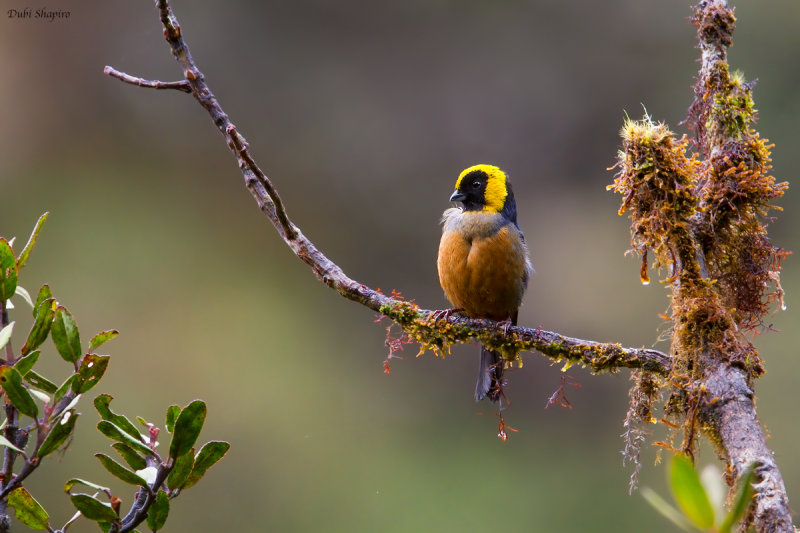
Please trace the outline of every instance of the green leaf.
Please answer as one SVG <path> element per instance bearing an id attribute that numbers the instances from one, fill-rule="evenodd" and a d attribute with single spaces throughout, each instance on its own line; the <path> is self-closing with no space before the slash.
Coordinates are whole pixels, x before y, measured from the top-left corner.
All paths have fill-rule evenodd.
<path id="1" fill-rule="evenodd" d="M 685 531 L 690 531 L 692 526 L 683 514 L 665 500 L 657 493 L 648 487 L 641 488 L 641 493 L 645 500 L 660 513 L 674 524 Z"/>
<path id="2" fill-rule="evenodd" d="M 74 486 L 79 484 L 84 485 L 101 492 L 110 493 L 110 488 L 106 487 L 78 478 L 73 478 L 65 483 L 64 487 L 64 491 L 68 493 Z"/>
<path id="3" fill-rule="evenodd" d="M 31 297 L 27 290 L 23 287 L 18 284 L 15 290 L 15 294 L 20 296 L 27 304 L 33 308 L 34 305 L 32 301 Z"/>
<path id="4" fill-rule="evenodd" d="M 110 504 L 104 503 L 86 494 L 70 494 L 73 505 L 87 518 L 94 521 L 107 521 L 112 522 L 118 519 L 117 513 L 112 508 Z"/>
<path id="5" fill-rule="evenodd" d="M 141 434 L 134 424 L 129 421 L 125 416 L 116 414 L 111 411 L 109 406 L 113 397 L 107 394 L 101 394 L 95 398 L 94 405 L 103 420 L 109 421 L 137 440 L 142 441 Z"/>
<path id="6" fill-rule="evenodd" d="M 5 437 L 1 435 L 0 436 L 0 446 L 8 447 L 9 448 L 15 451 L 20 453 L 24 453 L 24 451 L 15 445 Z"/>
<path id="7" fill-rule="evenodd" d="M 47 436 L 37 452 L 37 457 L 42 458 L 54 452 L 72 435 L 77 419 L 80 416 L 73 408 L 63 413 L 60 418 L 51 428 Z"/>
<path id="8" fill-rule="evenodd" d="M 112 475 L 129 484 L 145 487 L 147 486 L 147 482 L 135 473 L 127 469 L 106 455 L 101 453 L 96 453 L 95 456 Z"/>
<path id="9" fill-rule="evenodd" d="M 148 466 L 143 469 L 136 471 L 136 474 L 143 478 L 149 486 L 153 487 L 157 479 L 159 472 L 159 468 L 155 466 Z"/>
<path id="10" fill-rule="evenodd" d="M 746 470 L 740 479 L 740 485 L 733 505 L 730 512 L 726 517 L 722 525 L 719 530 L 719 533 L 727 533 L 731 532 L 734 526 L 741 520 L 750 504 L 754 492 L 752 483 L 755 479 L 755 463 L 752 463 Z"/>
<path id="11" fill-rule="evenodd" d="M 46 339 L 51 330 L 55 313 L 55 300 L 52 298 L 49 298 L 37 303 L 38 305 L 34 314 L 35 319 L 27 338 L 25 345 L 21 349 L 21 354 L 26 355 L 41 345 Z"/>
<path id="12" fill-rule="evenodd" d="M 39 350 L 32 352 L 19 360 L 14 366 L 23 377 L 31 370 L 38 360 L 40 354 Z"/>
<path id="13" fill-rule="evenodd" d="M 58 388 L 56 385 L 34 371 L 30 370 L 24 375 L 24 379 L 33 387 L 49 394 L 53 394 L 57 392 Z M 38 351 L 33 353 L 39 354 Z"/>
<path id="14" fill-rule="evenodd" d="M 51 397 L 47 394 L 35 388 L 29 388 L 30 394 L 36 399 L 40 400 L 44 404 L 49 404 L 51 401 Z"/>
<path id="15" fill-rule="evenodd" d="M 683 511 L 695 526 L 703 530 L 707 530 L 713 527 L 715 520 L 713 508 L 697 474 L 689 458 L 684 455 L 675 455 L 672 461 L 670 476 L 670 482 L 675 499 Z"/>
<path id="16" fill-rule="evenodd" d="M 2 349 L 9 341 L 13 332 L 15 322 L 11 322 L 0 330 L 0 349 Z"/>
<path id="17" fill-rule="evenodd" d="M 723 474 L 716 464 L 707 464 L 699 472 L 699 477 L 702 485 L 708 497 L 717 521 L 725 515 L 725 498 L 727 491 L 727 487 L 722 478 Z"/>
<path id="18" fill-rule="evenodd" d="M 8 504 L 14 508 L 17 520 L 32 529 L 43 530 L 47 528 L 49 516 L 45 510 L 32 496 L 24 487 L 19 487 L 8 493 Z"/>
<path id="19" fill-rule="evenodd" d="M 166 429 L 169 433 L 173 432 L 176 420 L 181 411 L 180 407 L 176 405 L 172 405 L 167 409 L 166 416 Z"/>
<path id="20" fill-rule="evenodd" d="M 227 453 L 230 448 L 230 443 L 222 441 L 210 441 L 204 445 L 195 458 L 194 465 L 185 483 L 183 483 L 181 488 L 188 489 L 198 482 L 212 466 L 218 462 Z"/>
<path id="21" fill-rule="evenodd" d="M 56 310 L 51 332 L 51 336 L 59 353 L 65 361 L 74 363 L 79 359 L 82 354 L 79 332 L 77 326 L 73 317 L 66 307 L 59 305 Z"/>
<path id="22" fill-rule="evenodd" d="M 185 407 L 178 416 L 175 423 L 174 432 L 170 447 L 170 457 L 175 458 L 179 457 L 190 450 L 194 445 L 202 429 L 205 419 L 207 410 L 206 405 L 202 400 L 195 400 Z"/>
<path id="23" fill-rule="evenodd" d="M 16 368 L 8 366 L 0 366 L 0 385 L 13 405 L 23 414 L 35 419 L 38 414 L 38 408 L 29 392 L 24 387 L 22 381 L 22 377 Z"/>
<path id="24" fill-rule="evenodd" d="M 67 393 L 71 391 L 71 385 L 73 381 L 77 378 L 77 374 L 75 373 L 67 378 L 57 389 L 54 394 L 53 403 L 54 405 L 59 403 L 59 402 Z"/>
<path id="25" fill-rule="evenodd" d="M 89 347 L 88 351 L 92 352 L 101 345 L 117 336 L 120 333 L 116 330 L 108 330 L 99 333 L 94 336 L 90 341 Z"/>
<path id="26" fill-rule="evenodd" d="M 83 394 L 95 386 L 99 381 L 105 372 L 110 359 L 109 355 L 99 355 L 91 353 L 83 356 L 77 375 L 71 386 L 73 391 L 78 394 Z"/>
<path id="27" fill-rule="evenodd" d="M 5 238 L 0 238 L 0 301 L 4 302 L 12 297 L 15 293 L 17 282 L 17 271 L 16 260 L 10 245 Z"/>
<path id="28" fill-rule="evenodd" d="M 167 486 L 171 489 L 177 489 L 182 487 L 191 472 L 194 465 L 194 449 L 190 449 L 188 452 L 176 459 L 174 465 L 167 478 Z"/>
<path id="29" fill-rule="evenodd" d="M 130 447 L 125 444 L 120 442 L 116 442 L 112 446 L 133 470 L 143 470 L 147 465 L 145 458 L 140 455 Z"/>
<path id="30" fill-rule="evenodd" d="M 26 263 L 33 247 L 36 243 L 40 231 L 49 214 L 50 213 L 46 212 L 41 215 L 36 224 L 27 243 L 17 259 L 16 262 L 17 269 L 21 269 Z"/>
<path id="31" fill-rule="evenodd" d="M 41 287 L 39 292 L 38 292 L 36 301 L 33 307 L 33 316 L 36 317 L 37 311 L 41 303 L 46 300 L 53 298 L 49 285 L 46 284 Z"/>
<path id="32" fill-rule="evenodd" d="M 24 453 L 24 451 L 15 445 L 4 436 L 0 435 L 0 446 L 8 447 L 9 448 L 19 453 Z"/>
<path id="33" fill-rule="evenodd" d="M 135 450 L 150 456 L 155 456 L 154 452 L 146 445 L 141 441 L 134 438 L 114 424 L 106 420 L 103 420 L 98 423 L 97 428 L 102 434 L 114 440 L 125 444 Z"/>
<path id="34" fill-rule="evenodd" d="M 154 502 L 148 511 L 147 521 L 146 522 L 151 531 L 157 531 L 161 529 L 166 521 L 169 511 L 169 499 L 167 495 L 164 491 L 159 491 Z"/>

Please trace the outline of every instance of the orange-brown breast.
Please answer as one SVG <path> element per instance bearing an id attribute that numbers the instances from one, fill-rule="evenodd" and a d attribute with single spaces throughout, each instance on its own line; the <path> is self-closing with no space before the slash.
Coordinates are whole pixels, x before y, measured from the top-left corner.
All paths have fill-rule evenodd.
<path id="1" fill-rule="evenodd" d="M 446 222 L 439 249 L 438 268 L 440 282 L 446 296 L 455 307 L 463 309 L 468 316 L 504 320 L 514 315 L 520 305 L 530 273 L 526 247 L 517 228 L 510 223 L 494 231 L 483 231 L 474 220 L 467 224 Z"/>

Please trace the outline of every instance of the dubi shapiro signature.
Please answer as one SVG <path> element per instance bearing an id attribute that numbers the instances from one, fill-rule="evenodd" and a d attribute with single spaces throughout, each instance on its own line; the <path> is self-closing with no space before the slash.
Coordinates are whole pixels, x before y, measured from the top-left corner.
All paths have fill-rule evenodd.
<path id="1" fill-rule="evenodd" d="M 57 19 L 68 19 L 71 15 L 71 11 L 57 9 L 53 10 L 45 8 L 33 9 L 26 7 L 21 9 L 11 9 L 7 10 L 7 17 L 11 19 L 37 19 L 53 21 Z"/>

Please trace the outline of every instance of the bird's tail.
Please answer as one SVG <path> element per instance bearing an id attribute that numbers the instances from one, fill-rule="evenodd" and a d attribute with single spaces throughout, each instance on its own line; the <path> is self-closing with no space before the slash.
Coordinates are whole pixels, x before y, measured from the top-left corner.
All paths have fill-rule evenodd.
<path id="1" fill-rule="evenodd" d="M 498 352 L 490 350 L 481 345 L 480 367 L 475 392 L 475 400 L 479 401 L 488 396 L 492 401 L 496 402 L 500 398 L 502 391 L 502 378 L 504 363 L 503 359 Z"/>

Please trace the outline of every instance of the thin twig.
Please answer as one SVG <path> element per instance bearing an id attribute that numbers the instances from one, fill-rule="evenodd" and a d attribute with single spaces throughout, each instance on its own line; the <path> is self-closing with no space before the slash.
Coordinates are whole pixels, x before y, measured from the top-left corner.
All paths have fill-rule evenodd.
<path id="1" fill-rule="evenodd" d="M 65 531 L 82 516 L 82 512 L 78 511 L 66 522 L 65 522 L 64 526 L 59 530 L 57 531 L 63 532 Z"/>
<path id="2" fill-rule="evenodd" d="M 118 79 L 124 82 L 141 87 L 160 89 L 172 89 L 181 91 L 190 94 L 191 90 L 189 83 L 185 80 L 170 82 L 164 82 L 156 80 L 148 80 L 141 78 L 132 76 L 108 66 L 104 67 L 104 73 L 110 76 Z"/>
<path id="3" fill-rule="evenodd" d="M 19 473 L 13 475 L 11 480 L 0 493 L 0 500 L 5 500 L 9 493 L 21 485 L 23 480 L 25 479 L 39 466 L 40 462 L 39 458 L 34 457 L 26 461 Z"/>
<path id="4" fill-rule="evenodd" d="M 40 448 L 48 434 L 42 432 L 42 427 L 39 422 L 38 418 L 34 417 L 37 439 L 34 447 L 29 455 L 21 454 L 26 462 L 17 474 L 13 474 L 13 463 L 16 455 L 11 455 L 11 461 L 7 471 L 11 474 L 6 483 L 0 492 L 0 501 L 5 501 L 8 494 L 22 484 L 22 483 L 41 463 L 41 459 L 37 455 Z M 7 412 L 10 406 L 15 412 L 18 421 L 18 414 L 13 406 L 7 405 Z M 13 450 L 7 449 L 7 451 L 16 454 Z M 16 444 L 15 439 L 8 439 Z M 24 445 L 19 445 L 20 448 L 24 448 Z M 9 415 L 8 420 L 13 419 Z M 49 431 L 52 431 L 52 426 Z"/>
<path id="5" fill-rule="evenodd" d="M 271 182 L 251 157 L 249 152 L 248 145 L 243 137 L 238 132 L 234 124 L 231 123 L 225 127 L 225 132 L 233 146 L 234 151 L 241 161 L 245 162 L 245 167 L 242 168 L 243 171 L 248 170 L 253 173 L 264 188 L 269 197 L 273 202 L 275 206 L 275 213 L 288 240 L 294 240 L 297 236 L 297 230 L 289 219 L 284 207 L 281 199 Z"/>
<path id="6" fill-rule="evenodd" d="M 5 496 L 19 483 L 13 477 L 14 462 L 18 453 L 9 447 L 3 447 L 2 474 L 2 480 L 0 480 L 0 524 L 0 533 L 5 533 L 9 528 L 9 523 L 7 513 L 8 500 Z M 19 421 L 18 410 L 10 403 L 6 403 L 5 408 L 6 420 L 3 432 L 6 439 L 16 445 L 18 444 L 19 429 L 18 425 Z M 9 319 L 5 302 L 0 298 L 0 330 L 9 325 Z M 6 364 L 14 364 L 15 358 L 10 340 L 5 346 L 6 358 L 2 363 Z"/>
<path id="7" fill-rule="evenodd" d="M 158 472 L 152 486 L 144 487 L 140 488 L 140 492 L 131 508 L 124 518 L 120 521 L 118 532 L 123 533 L 131 531 L 147 518 L 147 512 L 152 505 L 156 500 L 156 496 L 166 480 L 174 465 L 174 461 L 170 459 L 168 464 L 161 463 L 158 468 Z"/>
<path id="8" fill-rule="evenodd" d="M 8 326 L 10 322 L 5 301 L 0 298 L 0 330 Z M 3 364 L 12 365 L 15 363 L 15 359 L 11 340 L 9 339 L 5 346 L 5 358 L 2 362 Z"/>

